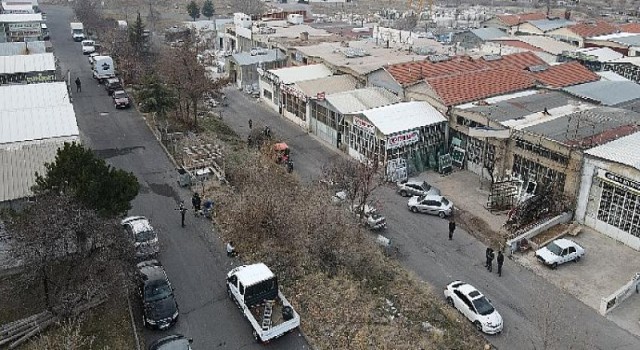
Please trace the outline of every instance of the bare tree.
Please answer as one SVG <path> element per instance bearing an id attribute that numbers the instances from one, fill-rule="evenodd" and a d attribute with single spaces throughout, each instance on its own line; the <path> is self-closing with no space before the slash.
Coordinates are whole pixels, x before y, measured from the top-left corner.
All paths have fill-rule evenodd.
<path id="1" fill-rule="evenodd" d="M 11 218 L 8 226 L 14 240 L 12 247 L 14 255 L 22 262 L 26 270 L 22 277 L 28 280 L 38 280 L 42 283 L 46 305 L 49 310 L 61 316 L 69 315 L 78 305 L 97 296 L 108 294 L 121 278 L 122 273 L 128 271 L 134 251 L 115 220 L 98 216 L 95 211 L 86 208 L 70 196 L 48 193 L 38 197 L 36 202 L 21 213 Z"/>
<path id="2" fill-rule="evenodd" d="M 365 206 L 369 201 L 374 191 L 385 182 L 384 175 L 379 169 L 377 160 L 367 160 L 360 162 L 354 160 L 341 158 L 323 169 L 323 176 L 327 183 L 331 183 L 337 189 L 346 192 L 349 205 L 356 208 L 358 212 L 362 212 Z M 360 219 L 365 219 L 363 215 Z"/>
<path id="3" fill-rule="evenodd" d="M 59 331 L 47 333 L 42 335 L 32 342 L 33 347 L 37 349 L 48 350 L 90 350 L 94 349 L 93 345 L 94 341 L 94 337 L 81 334 L 82 319 L 76 318 L 71 318 L 59 323 Z"/>

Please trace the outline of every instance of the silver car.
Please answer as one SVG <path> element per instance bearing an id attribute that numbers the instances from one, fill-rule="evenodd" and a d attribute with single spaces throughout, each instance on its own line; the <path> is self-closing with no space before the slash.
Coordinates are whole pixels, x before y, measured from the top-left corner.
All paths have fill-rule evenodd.
<path id="1" fill-rule="evenodd" d="M 413 196 L 436 195 L 440 195 L 440 190 L 432 186 L 425 181 L 419 180 L 405 180 L 397 183 L 397 191 L 402 197 Z"/>
<path id="2" fill-rule="evenodd" d="M 434 215 L 437 215 L 442 218 L 450 216 L 453 210 L 453 203 L 444 197 L 439 195 L 428 195 L 426 196 L 414 196 L 408 200 L 408 206 L 409 210 L 415 213 L 421 212 L 422 213 L 426 213 Z"/>
<path id="3" fill-rule="evenodd" d="M 134 245 L 136 258 L 140 259 L 150 257 L 155 257 L 159 252 L 160 248 L 157 234 L 155 232 L 148 219 L 143 216 L 131 216 L 133 217 L 128 217 L 121 221 L 121 224 L 125 229 L 132 240 Z"/>

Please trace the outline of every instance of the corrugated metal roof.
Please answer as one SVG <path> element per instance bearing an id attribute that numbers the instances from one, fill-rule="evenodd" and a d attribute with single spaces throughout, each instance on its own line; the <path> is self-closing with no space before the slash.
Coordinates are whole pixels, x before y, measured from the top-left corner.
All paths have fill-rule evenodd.
<path id="1" fill-rule="evenodd" d="M 396 133 L 415 129 L 421 127 L 447 121 L 447 119 L 438 111 L 428 103 L 423 101 L 413 101 L 411 102 L 406 102 L 365 110 L 358 113 L 363 115 L 385 135 L 390 135 Z"/>
<path id="2" fill-rule="evenodd" d="M 470 32 L 472 33 L 482 40 L 485 41 L 491 40 L 499 38 L 506 37 L 507 35 L 505 32 L 497 28 L 493 27 L 489 27 L 485 28 L 471 29 Z"/>
<path id="3" fill-rule="evenodd" d="M 568 105 L 571 98 L 567 95 L 561 92 L 551 92 L 544 91 L 533 94 L 530 94 L 496 102 L 491 102 L 488 98 L 487 102 L 491 103 L 490 105 L 478 106 L 464 109 L 473 112 L 483 114 L 498 122 L 504 122 L 509 120 L 522 118 L 532 114 L 541 112 L 546 108 L 549 110 L 563 106 Z"/>
<path id="4" fill-rule="evenodd" d="M 528 132 L 545 136 L 553 140 L 566 144 L 576 146 L 585 149 L 598 145 L 621 136 L 627 135 L 640 127 L 640 113 L 617 108 L 605 107 L 596 107 L 581 110 L 573 113 L 565 114 L 557 118 L 553 118 L 554 111 L 550 111 L 552 115 L 552 119 L 524 128 Z"/>
<path id="5" fill-rule="evenodd" d="M 610 41 L 624 45 L 631 47 L 632 46 L 640 46 L 640 35 L 632 35 L 634 36 L 629 36 L 621 38 L 611 39 Z"/>
<path id="6" fill-rule="evenodd" d="M 5 11 L 30 11 L 27 13 L 34 13 L 33 5 L 29 4 L 24 4 L 20 3 L 16 4 L 4 2 L 2 2 L 2 9 Z"/>
<path id="7" fill-rule="evenodd" d="M 27 22 L 42 21 L 42 16 L 41 12 L 36 14 L 0 14 L 0 23 L 14 23 Z"/>
<path id="8" fill-rule="evenodd" d="M 333 75 L 332 71 L 329 68 L 322 64 L 315 64 L 313 65 L 300 66 L 269 70 L 270 72 L 279 77 L 281 83 L 290 84 L 301 81 L 321 78 Z"/>
<path id="9" fill-rule="evenodd" d="M 385 89 L 376 87 L 369 88 L 359 89 L 326 95 L 326 99 L 339 113 L 344 114 L 370 109 L 393 104 L 400 102 L 400 98 Z"/>
<path id="10" fill-rule="evenodd" d="M 285 60 L 286 56 L 276 49 L 272 49 L 270 50 L 266 50 L 266 54 L 260 55 L 252 55 L 248 52 L 243 52 L 237 53 L 232 55 L 232 59 L 236 61 L 240 66 L 257 64 L 263 62 L 271 62 L 279 60 Z"/>
<path id="11" fill-rule="evenodd" d="M 588 48 L 581 48 L 575 50 L 576 53 L 580 53 L 584 55 L 589 55 L 594 57 L 597 61 L 602 62 L 607 62 L 617 60 L 624 57 L 624 55 L 611 49 L 607 47 L 599 48 L 601 47 L 592 47 Z"/>
<path id="12" fill-rule="evenodd" d="M 18 142 L 79 135 L 79 131 L 74 111 L 71 104 L 57 106 L 19 110 L 0 110 L 0 139 L 0 145 Z"/>
<path id="13" fill-rule="evenodd" d="M 30 54 L 46 53 L 46 45 L 44 41 L 31 41 L 29 42 L 14 42 L 0 43 L 0 56 L 7 56 L 22 55 L 26 54 L 26 49 L 28 48 Z"/>
<path id="14" fill-rule="evenodd" d="M 0 202 L 22 198 L 32 195 L 31 188 L 35 183 L 35 172 L 41 173 L 45 172 L 44 163 L 54 161 L 56 155 L 57 149 L 63 146 L 64 142 L 78 141 L 78 137 L 72 137 L 68 138 L 60 138 L 29 142 L 15 143 L 8 146 L 0 146 Z"/>
<path id="15" fill-rule="evenodd" d="M 640 98 L 640 86 L 634 82 L 630 81 L 597 81 L 578 85 L 565 88 L 563 90 L 573 95 L 583 98 L 599 102 L 606 106 L 612 106 L 631 101 Z"/>
<path id="16" fill-rule="evenodd" d="M 604 81 L 632 81 L 612 71 L 599 71 L 601 72 L 596 72 L 602 79 Z"/>
<path id="17" fill-rule="evenodd" d="M 9 74 L 33 72 L 55 71 L 55 59 L 53 53 L 41 53 L 41 54 L 6 56 L 0 56 L 0 74 Z"/>
<path id="18" fill-rule="evenodd" d="M 637 150 L 640 149 L 640 132 L 635 132 L 635 133 L 628 135 L 596 147 L 586 150 L 585 153 L 592 156 L 615 162 L 633 167 L 640 170 L 640 152 Z"/>
<path id="19" fill-rule="evenodd" d="M 357 82 L 354 77 L 344 74 L 346 75 L 336 75 L 328 77 L 316 79 L 301 81 L 296 83 L 298 89 L 305 93 L 306 96 L 315 97 L 320 92 L 324 92 L 325 95 L 356 89 Z"/>
<path id="20" fill-rule="evenodd" d="M 531 24 L 542 31 L 545 32 L 565 27 L 574 25 L 577 23 L 572 21 L 563 19 L 556 19 L 552 20 L 546 19 L 539 20 L 531 20 L 527 22 Z"/>
<path id="21" fill-rule="evenodd" d="M 45 83 L 17 85 L 6 85 L 0 86 L 0 110 L 10 110 L 49 107 L 63 105 L 69 105 L 70 101 L 66 84 L 63 82 L 52 82 L 50 83 Z"/>

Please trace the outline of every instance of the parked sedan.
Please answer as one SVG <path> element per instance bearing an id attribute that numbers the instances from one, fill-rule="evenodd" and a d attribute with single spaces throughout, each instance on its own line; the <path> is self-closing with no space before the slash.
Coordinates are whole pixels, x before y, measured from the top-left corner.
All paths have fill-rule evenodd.
<path id="1" fill-rule="evenodd" d="M 408 200 L 407 204 L 410 211 L 416 213 L 420 212 L 435 215 L 437 215 L 442 218 L 450 216 L 453 210 L 453 203 L 444 197 L 439 195 L 427 195 L 425 196 L 414 196 Z"/>
<path id="2" fill-rule="evenodd" d="M 138 271 L 140 279 L 140 294 L 143 304 L 143 324 L 148 327 L 160 329 L 166 329 L 172 326 L 177 320 L 179 313 L 178 307 L 171 284 L 162 265 L 156 260 L 149 260 L 137 264 Z"/>
<path id="3" fill-rule="evenodd" d="M 149 220 L 143 216 L 133 216 L 125 218 L 121 222 L 121 224 L 125 229 L 134 245 L 136 258 L 142 259 L 143 258 L 153 257 L 157 255 L 160 249 L 157 235 L 149 222 Z"/>
<path id="4" fill-rule="evenodd" d="M 397 183 L 397 191 L 400 195 L 404 197 L 411 196 L 439 195 L 440 195 L 440 190 L 432 186 L 425 181 L 419 180 L 405 180 Z"/>
<path id="5" fill-rule="evenodd" d="M 578 262 L 585 253 L 585 250 L 575 242 L 568 239 L 563 238 L 555 240 L 544 247 L 537 250 L 535 254 L 538 260 L 554 269 L 559 265 L 569 261 Z"/>
<path id="6" fill-rule="evenodd" d="M 155 341 L 149 346 L 149 350 L 191 350 L 190 344 L 191 344 L 193 340 L 184 336 L 180 334 L 174 334 L 159 339 Z"/>
<path id="7" fill-rule="evenodd" d="M 114 93 L 112 92 L 119 90 L 123 90 L 123 88 L 121 82 L 119 78 L 109 78 L 104 81 L 105 88 L 110 96 Z"/>
<path id="8" fill-rule="evenodd" d="M 500 333 L 503 329 L 503 320 L 501 316 L 495 309 L 488 299 L 474 287 L 472 285 L 459 281 L 454 281 L 445 287 L 444 294 L 448 304 L 455 308 L 473 323 L 476 328 L 480 331 L 487 334 L 495 334 Z"/>
<path id="9" fill-rule="evenodd" d="M 128 94 L 123 90 L 117 90 L 113 92 L 112 97 L 114 104 L 117 109 L 120 108 L 126 108 L 130 107 L 130 100 Z"/>

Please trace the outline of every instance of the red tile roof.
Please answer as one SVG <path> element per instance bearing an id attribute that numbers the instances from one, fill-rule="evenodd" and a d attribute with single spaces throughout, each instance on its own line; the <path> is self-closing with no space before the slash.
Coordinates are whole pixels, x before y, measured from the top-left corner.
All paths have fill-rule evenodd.
<path id="1" fill-rule="evenodd" d="M 598 75 L 574 60 L 573 62 L 567 63 L 548 67 L 546 70 L 539 72 L 535 72 L 531 73 L 536 81 L 551 88 L 560 88 L 595 81 L 601 79 Z"/>
<path id="2" fill-rule="evenodd" d="M 626 23 L 628 24 L 623 24 L 618 26 L 619 30 L 622 32 L 636 33 L 640 33 L 640 23 Z"/>
<path id="3" fill-rule="evenodd" d="M 499 67 L 514 67 L 522 69 L 531 66 L 544 64 L 545 62 L 531 52 L 525 52 L 501 56 L 503 58 L 493 61 L 487 61 L 482 58 L 474 60 L 467 56 L 457 56 L 448 61 L 436 62 L 432 62 L 428 60 L 411 62 L 393 65 L 386 67 L 386 69 L 393 78 L 402 86 L 410 85 L 421 81 L 425 79 L 485 69 Z"/>
<path id="4" fill-rule="evenodd" d="M 604 21 L 599 21 L 594 24 L 584 23 L 580 23 L 566 28 L 583 38 L 587 38 L 601 35 L 605 35 L 615 33 L 619 31 L 615 26 Z"/>
<path id="5" fill-rule="evenodd" d="M 532 76 L 525 71 L 513 68 L 504 67 L 467 72 L 460 74 L 442 77 L 432 78 L 426 80 L 427 84 L 435 91 L 444 105 L 451 106 L 479 100 L 490 97 L 523 90 L 534 87 L 535 82 Z"/>
<path id="6" fill-rule="evenodd" d="M 528 43 L 517 40 L 492 40 L 491 42 L 513 47 L 519 48 L 531 51 L 538 52 L 542 51 L 542 50 Z"/>
<path id="7" fill-rule="evenodd" d="M 509 26 L 513 26 L 524 23 L 531 20 L 539 20 L 546 19 L 546 13 L 541 13 L 536 12 L 534 13 L 510 14 L 508 15 L 500 15 L 496 16 L 506 25 Z"/>

